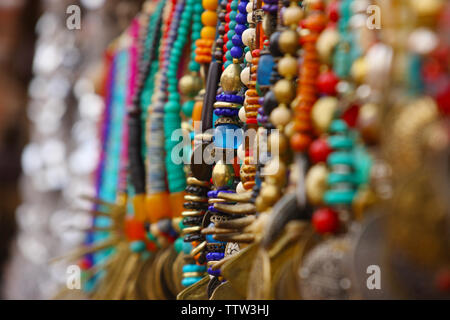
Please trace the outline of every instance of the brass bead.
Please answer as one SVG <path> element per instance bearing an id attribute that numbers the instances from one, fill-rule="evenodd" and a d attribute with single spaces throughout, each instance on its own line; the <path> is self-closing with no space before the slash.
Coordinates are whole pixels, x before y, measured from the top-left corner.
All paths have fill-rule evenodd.
<path id="1" fill-rule="evenodd" d="M 283 127 L 289 123 L 292 119 L 291 118 L 291 111 L 284 105 L 280 105 L 271 112 L 270 116 L 270 120 L 274 125 L 278 127 L 279 126 Z"/>
<path id="2" fill-rule="evenodd" d="M 291 5 L 287 8 L 285 10 L 283 14 L 283 22 L 285 26 L 292 25 L 298 25 L 300 21 L 303 17 L 304 13 L 303 9 L 299 7 L 296 3 L 291 3 Z"/>
<path id="3" fill-rule="evenodd" d="M 179 82 L 179 89 L 182 94 L 191 97 L 195 97 L 202 88 L 203 84 L 201 78 L 195 75 L 189 74 L 182 77 Z"/>
<path id="4" fill-rule="evenodd" d="M 287 29 L 282 32 L 279 39 L 279 47 L 282 52 L 286 54 L 288 53 L 291 54 L 295 54 L 298 48 L 299 44 L 299 37 L 296 31 L 289 29 Z"/>
<path id="5" fill-rule="evenodd" d="M 294 57 L 290 56 L 284 56 L 278 63 L 278 72 L 284 77 L 288 78 L 292 78 L 297 75 L 298 71 L 297 69 L 298 67 L 297 61 Z"/>
<path id="6" fill-rule="evenodd" d="M 334 97 L 329 96 L 327 97 L 323 97 L 318 100 L 314 105 L 311 112 L 311 119 L 314 127 L 318 133 L 324 133 L 327 131 L 330 124 L 333 119 L 335 111 L 338 105 L 338 100 Z"/>
<path id="7" fill-rule="evenodd" d="M 234 171 L 232 166 L 226 164 L 222 162 L 224 161 L 219 161 L 215 166 L 213 170 L 212 175 L 213 184 L 218 188 L 232 185 L 234 176 Z"/>
<path id="8" fill-rule="evenodd" d="M 322 203 L 323 195 L 327 188 L 327 181 L 326 181 L 328 174 L 328 169 L 324 163 L 320 163 L 315 165 L 309 169 L 306 175 L 305 182 L 306 194 L 310 202 L 314 205 L 318 205 Z"/>
<path id="9" fill-rule="evenodd" d="M 285 79 L 281 79 L 276 82 L 276 83 L 273 88 L 273 91 L 277 100 L 279 103 L 283 103 L 289 105 L 292 100 L 294 99 L 295 95 L 295 87 L 293 82 L 289 80 Z"/>
<path id="10" fill-rule="evenodd" d="M 233 63 L 228 66 L 223 72 L 220 79 L 220 83 L 224 92 L 235 92 L 239 91 L 242 86 L 242 84 L 240 78 L 241 68 L 239 64 L 235 64 Z"/>
<path id="11" fill-rule="evenodd" d="M 339 33 L 335 28 L 326 28 L 320 35 L 316 44 L 316 47 L 319 54 L 320 59 L 324 62 L 329 62 L 331 58 L 333 50 L 338 43 L 340 38 Z"/>
<path id="12" fill-rule="evenodd" d="M 277 186 L 273 185 L 267 185 L 262 188 L 261 187 L 260 195 L 263 201 L 270 205 L 271 205 L 277 201 L 280 195 L 280 190 Z"/>

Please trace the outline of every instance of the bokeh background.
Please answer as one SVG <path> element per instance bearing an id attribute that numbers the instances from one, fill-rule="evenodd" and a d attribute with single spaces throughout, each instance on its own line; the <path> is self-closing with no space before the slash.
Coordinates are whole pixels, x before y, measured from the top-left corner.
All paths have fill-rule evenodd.
<path id="1" fill-rule="evenodd" d="M 65 265 L 60 263 L 48 264 L 51 259 L 74 247 L 83 240 L 83 228 L 88 222 L 88 217 L 79 210 L 84 204 L 80 202 L 79 195 L 91 193 L 91 174 L 95 168 L 98 144 L 96 126 L 103 102 L 97 91 L 97 85 L 103 52 L 109 42 L 121 32 L 141 7 L 142 0 L 0 0 L 0 299 L 50 299 L 65 281 Z M 81 30 L 67 30 L 66 21 L 69 16 L 66 12 L 68 5 L 78 5 L 81 9 Z"/>

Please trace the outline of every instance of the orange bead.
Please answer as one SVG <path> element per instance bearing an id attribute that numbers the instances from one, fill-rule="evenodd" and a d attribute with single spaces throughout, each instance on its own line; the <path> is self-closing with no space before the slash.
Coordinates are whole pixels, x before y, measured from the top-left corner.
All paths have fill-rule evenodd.
<path id="1" fill-rule="evenodd" d="M 216 12 L 212 11 L 204 11 L 201 16 L 201 20 L 203 24 L 203 25 L 208 26 L 215 27 L 217 23 L 217 16 Z"/>
<path id="2" fill-rule="evenodd" d="M 182 191 L 181 192 L 171 193 L 170 196 L 170 205 L 172 213 L 172 218 L 177 217 L 181 217 L 181 213 L 185 210 L 184 209 L 183 205 L 185 201 L 184 199 L 185 193 L 186 192 Z"/>
<path id="3" fill-rule="evenodd" d="M 134 196 L 133 200 L 133 204 L 135 216 L 137 220 L 141 221 L 145 221 L 147 218 L 147 214 L 146 199 L 145 194 L 139 194 Z"/>
<path id="4" fill-rule="evenodd" d="M 213 39 L 215 38 L 215 34 L 216 32 L 215 27 L 207 26 L 206 26 L 202 28 L 201 33 L 201 37 L 205 39 Z"/>
<path id="5" fill-rule="evenodd" d="M 192 120 L 195 127 L 195 122 L 201 121 L 201 115 L 202 111 L 203 103 L 202 101 L 196 101 L 194 105 L 194 106 L 192 114 Z"/>
<path id="6" fill-rule="evenodd" d="M 168 192 L 162 192 L 160 193 L 152 194 L 147 196 L 146 203 L 147 206 L 148 220 L 152 223 L 156 222 L 164 218 L 170 218 L 172 214 L 171 213 L 171 208 L 169 204 L 170 203 L 169 194 Z"/>
<path id="7" fill-rule="evenodd" d="M 218 4 L 218 0 L 202 0 L 202 5 L 205 10 L 209 10 L 214 11 L 217 9 Z"/>
<path id="8" fill-rule="evenodd" d="M 296 132 L 291 138 L 290 141 L 291 148 L 295 151 L 298 152 L 303 152 L 307 150 L 309 146 L 312 141 L 311 137 L 308 135 Z"/>

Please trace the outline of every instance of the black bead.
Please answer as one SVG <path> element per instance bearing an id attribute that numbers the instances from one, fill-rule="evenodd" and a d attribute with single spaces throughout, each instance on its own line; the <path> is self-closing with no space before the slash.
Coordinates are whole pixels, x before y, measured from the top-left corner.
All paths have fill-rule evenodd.
<path id="1" fill-rule="evenodd" d="M 281 34 L 278 30 L 277 32 L 274 32 L 270 37 L 270 41 L 269 50 L 274 57 L 279 57 L 283 55 L 279 47 L 279 39 Z"/>

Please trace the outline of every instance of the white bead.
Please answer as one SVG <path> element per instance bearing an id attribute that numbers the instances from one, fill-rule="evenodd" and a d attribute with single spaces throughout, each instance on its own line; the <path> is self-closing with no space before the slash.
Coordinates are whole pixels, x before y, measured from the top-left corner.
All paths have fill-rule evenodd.
<path id="1" fill-rule="evenodd" d="M 408 45 L 411 51 L 418 54 L 424 55 L 428 54 L 435 49 L 438 44 L 439 40 L 434 32 L 427 28 L 416 28 L 410 35 L 408 41 Z"/>
<path id="2" fill-rule="evenodd" d="M 245 188 L 243 187 L 243 183 L 241 182 L 239 182 L 236 188 L 236 193 L 242 193 L 246 192 Z"/>
<path id="3" fill-rule="evenodd" d="M 252 62 L 252 58 L 251 51 L 249 51 L 245 54 L 245 58 L 247 63 L 251 63 Z"/>
<path id="4" fill-rule="evenodd" d="M 256 38 L 256 30 L 253 28 L 247 28 L 242 34 L 242 40 L 245 45 L 251 48 L 252 48 Z"/>
<path id="5" fill-rule="evenodd" d="M 246 10 L 248 13 L 253 11 L 253 2 L 251 1 L 247 4 L 246 9 Z"/>
<path id="6" fill-rule="evenodd" d="M 246 122 L 247 119 L 246 116 L 245 108 L 243 107 L 241 107 L 239 111 L 239 118 L 242 122 Z"/>
<path id="7" fill-rule="evenodd" d="M 241 161 L 244 161 L 245 157 L 245 152 L 243 144 L 242 144 L 238 147 L 237 151 L 237 155 L 238 157 Z"/>
<path id="8" fill-rule="evenodd" d="M 250 68 L 248 67 L 246 67 L 241 71 L 240 76 L 241 81 L 245 86 L 249 86 L 248 85 L 250 81 Z"/>
<path id="9" fill-rule="evenodd" d="M 253 12 L 249 13 L 247 15 L 247 22 L 249 23 L 253 23 Z"/>

